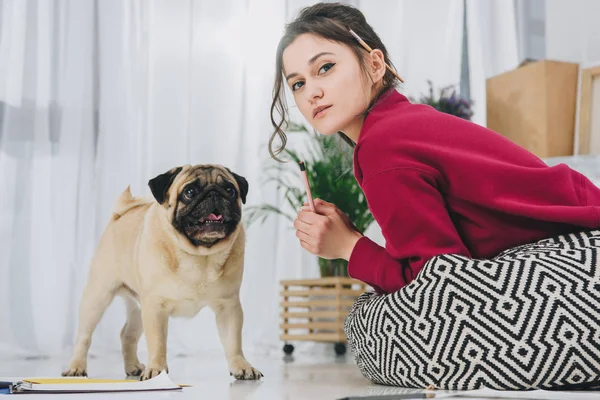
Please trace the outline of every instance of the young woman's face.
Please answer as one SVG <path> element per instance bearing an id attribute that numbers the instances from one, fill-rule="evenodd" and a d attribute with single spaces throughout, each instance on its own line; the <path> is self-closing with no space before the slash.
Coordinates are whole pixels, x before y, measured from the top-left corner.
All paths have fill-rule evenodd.
<path id="1" fill-rule="evenodd" d="M 356 56 L 348 46 L 310 34 L 301 34 L 283 51 L 283 73 L 289 87 L 293 93 L 296 105 L 302 114 L 317 131 L 323 134 L 331 134 L 340 131 L 345 131 L 356 124 L 363 117 L 356 117 L 366 110 L 371 99 L 372 82 L 364 75 Z"/>

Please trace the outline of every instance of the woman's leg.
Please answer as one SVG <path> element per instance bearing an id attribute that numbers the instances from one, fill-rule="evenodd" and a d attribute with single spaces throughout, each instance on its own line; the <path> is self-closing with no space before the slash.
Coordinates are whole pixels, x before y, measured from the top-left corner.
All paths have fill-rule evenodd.
<path id="1" fill-rule="evenodd" d="M 364 294 L 356 302 L 346 322 L 345 331 L 358 365 L 365 377 L 376 383 L 398 386 L 423 388 L 430 385 L 443 389 L 472 389 L 482 387 L 505 389 L 551 388 L 567 385 L 579 385 L 600 380 L 600 230 L 562 236 L 508 250 L 492 260 L 472 260 L 461 256 L 443 255 L 430 260 L 412 283 L 397 292 L 383 296 Z"/>

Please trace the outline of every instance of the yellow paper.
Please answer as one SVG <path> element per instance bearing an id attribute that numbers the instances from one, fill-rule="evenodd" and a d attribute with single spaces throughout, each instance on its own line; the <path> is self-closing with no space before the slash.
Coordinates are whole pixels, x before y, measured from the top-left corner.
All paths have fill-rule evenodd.
<path id="1" fill-rule="evenodd" d="M 137 379 L 127 380 L 96 379 L 84 378 L 29 378 L 22 381 L 37 384 L 78 384 L 87 383 L 91 384 L 96 383 L 129 383 L 137 381 Z"/>
<path id="2" fill-rule="evenodd" d="M 31 378 L 25 379 L 22 381 L 34 384 L 81 384 L 110 383 L 130 383 L 140 381 L 137 379 L 120 380 L 104 379 L 94 379 L 82 377 L 74 377 L 70 378 Z M 185 384 L 177 384 L 181 387 L 190 387 L 193 385 Z"/>

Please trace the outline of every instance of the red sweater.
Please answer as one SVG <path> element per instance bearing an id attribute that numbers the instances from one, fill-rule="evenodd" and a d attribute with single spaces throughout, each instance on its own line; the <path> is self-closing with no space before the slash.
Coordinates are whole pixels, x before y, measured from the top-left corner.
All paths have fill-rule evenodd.
<path id="1" fill-rule="evenodd" d="M 428 260 L 437 255 L 454 254 L 480 259 L 491 258 L 506 249 L 556 235 L 600 226 L 600 190 L 584 176 L 563 164 L 549 167 L 539 158 L 500 135 L 479 125 L 438 111 L 429 106 L 410 103 L 407 98 L 395 90 L 389 90 L 381 96 L 366 118 L 354 152 L 354 174 L 367 199 L 370 210 L 381 228 L 386 242 L 385 249 L 364 236 L 357 242 L 349 261 L 349 275 L 371 285 L 380 293 L 395 291 L 412 281 Z"/>

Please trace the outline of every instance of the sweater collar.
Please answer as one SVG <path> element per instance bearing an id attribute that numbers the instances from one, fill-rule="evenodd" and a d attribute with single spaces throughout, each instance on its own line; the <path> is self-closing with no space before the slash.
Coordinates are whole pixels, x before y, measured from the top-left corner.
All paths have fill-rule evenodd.
<path id="1" fill-rule="evenodd" d="M 377 99 L 365 118 L 363 125 L 360 132 L 357 146 L 361 141 L 361 139 L 373 124 L 375 122 L 379 119 L 378 115 L 387 111 L 404 102 L 408 103 L 409 102 L 408 98 L 400 93 L 394 88 L 390 88 L 383 92 Z"/>
<path id="2" fill-rule="evenodd" d="M 367 119 L 371 114 L 379 112 L 394 106 L 396 104 L 401 102 L 408 101 L 407 97 L 398 92 L 395 88 L 390 88 L 383 92 L 376 101 L 372 108 L 367 116 Z"/>
<path id="3" fill-rule="evenodd" d="M 383 92 L 375 102 L 366 116 L 353 154 L 354 164 L 354 173 L 360 185 L 362 181 L 362 173 L 357 158 L 359 148 L 369 129 L 379 118 L 381 114 L 404 102 L 409 103 L 408 98 L 400 93 L 394 88 L 390 88 Z"/>

